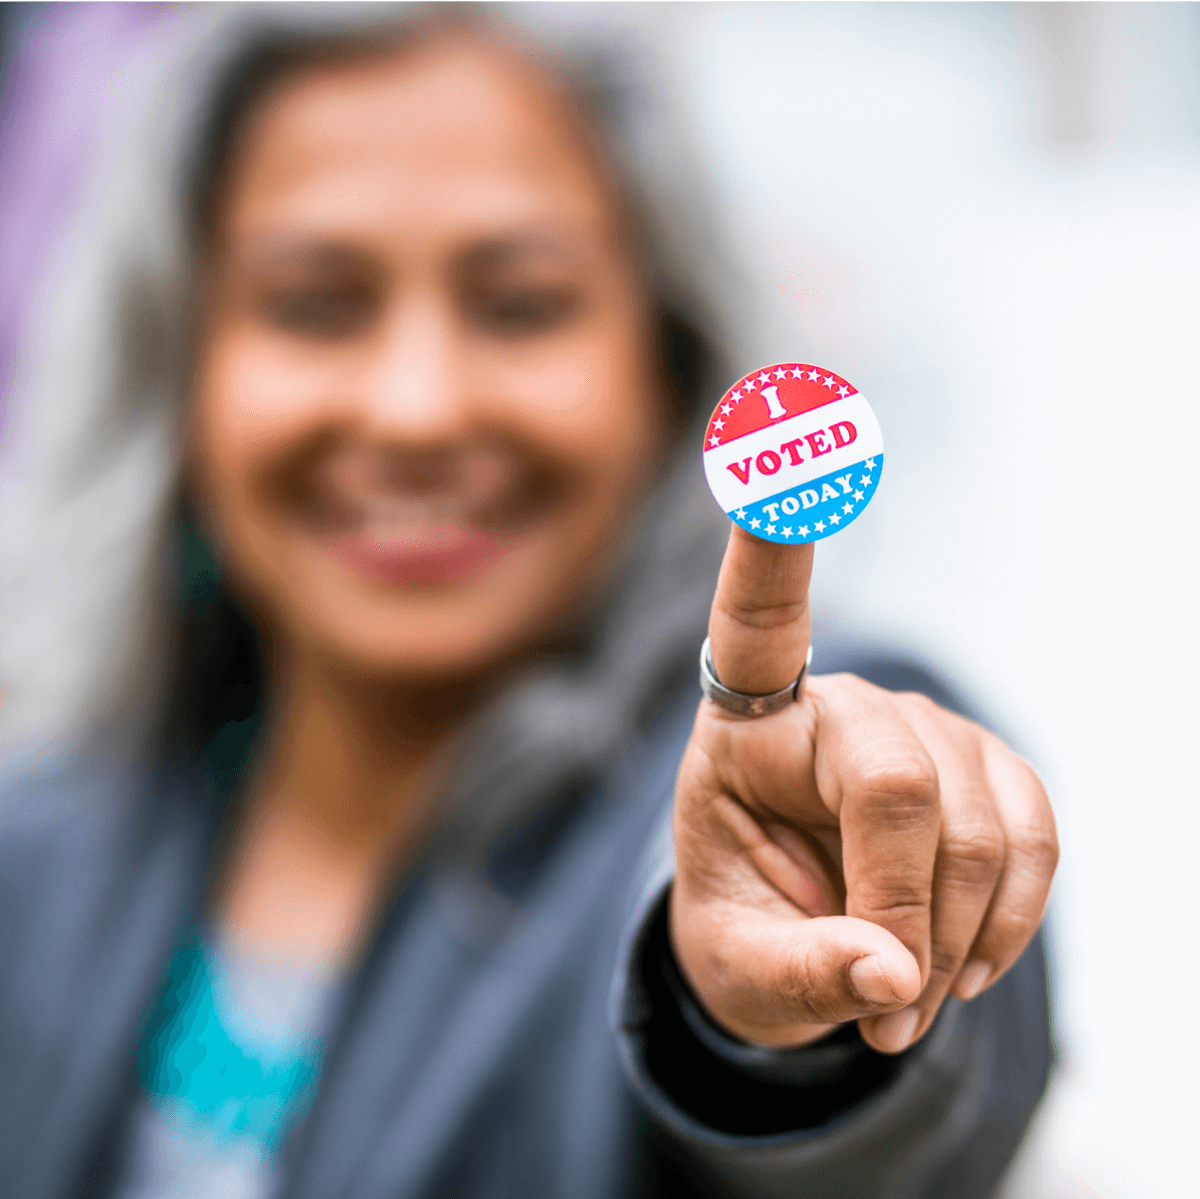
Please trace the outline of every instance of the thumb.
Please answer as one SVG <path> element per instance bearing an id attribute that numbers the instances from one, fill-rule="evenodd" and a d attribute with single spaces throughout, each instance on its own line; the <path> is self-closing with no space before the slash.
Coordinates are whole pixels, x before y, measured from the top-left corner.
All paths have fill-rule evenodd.
<path id="1" fill-rule="evenodd" d="M 812 544 L 783 545 L 758 539 L 735 524 L 732 528 L 711 611 L 709 633 L 713 666 L 720 682 L 731 689 L 759 695 L 780 690 L 795 680 L 803 665 L 811 637 L 808 591 L 815 551 Z"/>
<path id="2" fill-rule="evenodd" d="M 740 1038 L 758 1044 L 782 1047 L 806 1044 L 829 1028 L 856 1019 L 895 1011 L 913 1002 L 921 992 L 920 969 L 914 957 L 898 939 L 880 926 L 854 917 L 832 916 L 803 920 L 769 919 L 740 922 L 737 947 L 714 945 L 720 977 L 692 978 L 697 966 L 707 975 L 704 961 L 689 954 L 688 981 L 717 1021 Z"/>

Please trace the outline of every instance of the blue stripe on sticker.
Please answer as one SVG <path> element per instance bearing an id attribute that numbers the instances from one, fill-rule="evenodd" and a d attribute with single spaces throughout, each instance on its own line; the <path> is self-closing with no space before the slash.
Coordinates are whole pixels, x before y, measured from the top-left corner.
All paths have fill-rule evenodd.
<path id="1" fill-rule="evenodd" d="M 808 482 L 781 491 L 761 501 L 745 505 L 726 513 L 734 522 L 761 539 L 784 543 L 816 541 L 835 533 L 853 521 L 872 499 L 882 470 L 883 454 L 877 455 Z"/>

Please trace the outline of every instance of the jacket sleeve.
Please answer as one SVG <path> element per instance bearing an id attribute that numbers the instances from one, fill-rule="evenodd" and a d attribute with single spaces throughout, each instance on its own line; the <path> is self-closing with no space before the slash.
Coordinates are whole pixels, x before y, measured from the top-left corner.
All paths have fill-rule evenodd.
<path id="1" fill-rule="evenodd" d="M 629 1082 L 678 1171 L 689 1177 L 689 1193 L 762 1198 L 803 1195 L 807 1199 L 981 1199 L 993 1192 L 1011 1159 L 1045 1087 L 1052 1059 L 1044 954 L 1040 934 L 1003 979 L 969 1004 L 948 997 L 927 1036 L 902 1055 L 888 1056 L 870 1049 L 851 1024 L 813 1047 L 780 1051 L 741 1043 L 718 1028 L 688 993 L 667 944 L 665 914 L 668 884 L 661 884 L 647 899 L 629 937 L 614 992 L 617 1039 Z"/>
<path id="2" fill-rule="evenodd" d="M 1053 1058 L 1044 945 L 1040 933 L 1001 981 L 969 1003 L 948 997 L 929 1032 L 904 1054 L 888 1056 L 870 1049 L 851 1024 L 812 1047 L 780 1051 L 739 1042 L 712 1022 L 688 989 L 674 961 L 666 933 L 666 902 L 673 873 L 673 853 L 666 825 L 649 849 L 614 983 L 612 1018 L 627 1078 L 654 1131 L 642 1168 L 658 1170 L 652 1193 L 671 1193 L 673 1182 L 681 1194 L 763 1199 L 799 1195 L 814 1199 L 982 1199 L 993 1192 L 1010 1162 L 1045 1088 Z M 934 689 L 919 670 L 900 684 L 926 692 Z M 948 707 L 966 708 L 948 695 L 934 695 Z"/>

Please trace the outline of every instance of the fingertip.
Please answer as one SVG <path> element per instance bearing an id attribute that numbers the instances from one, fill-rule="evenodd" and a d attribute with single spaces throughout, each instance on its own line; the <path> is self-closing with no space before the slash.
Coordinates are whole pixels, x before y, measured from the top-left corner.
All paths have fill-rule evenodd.
<path id="1" fill-rule="evenodd" d="M 992 966 L 988 961 L 974 960 L 963 966 L 951 989 L 952 993 L 958 998 L 965 1001 L 973 999 L 985 989 L 992 975 Z"/>
<path id="2" fill-rule="evenodd" d="M 897 995 L 895 1010 L 861 1018 L 858 1023 L 860 1034 L 869 1046 L 882 1053 L 897 1054 L 906 1050 L 915 1041 L 922 1022 L 922 1012 L 913 1005 L 922 991 L 919 968 L 914 958 L 909 953 L 894 956 L 888 963 L 889 979 Z"/>
<path id="3" fill-rule="evenodd" d="M 894 1054 L 904 1052 L 923 1032 L 923 1013 L 915 1004 L 923 990 L 919 965 L 911 953 L 905 950 L 888 954 L 886 967 L 888 978 L 896 993 L 896 1009 L 876 1016 L 866 1016 L 859 1019 L 859 1030 L 867 1044 L 881 1053 Z"/>
<path id="4" fill-rule="evenodd" d="M 904 1051 L 912 1044 L 920 1021 L 920 1014 L 915 1008 L 906 1008 L 879 1017 L 871 1018 L 869 1022 L 860 1022 L 860 1031 L 871 1046 L 883 1053 L 896 1054 Z"/>

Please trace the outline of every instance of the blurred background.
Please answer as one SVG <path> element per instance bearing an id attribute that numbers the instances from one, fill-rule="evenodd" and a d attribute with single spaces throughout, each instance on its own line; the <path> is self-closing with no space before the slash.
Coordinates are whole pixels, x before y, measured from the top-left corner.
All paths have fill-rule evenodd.
<path id="1" fill-rule="evenodd" d="M 1195 1195 L 1193 1084 L 1200 1062 L 1184 1004 L 1199 977 L 1191 916 L 1200 785 L 1195 765 L 1197 638 L 1191 448 L 1200 436 L 1200 9 L 1191 4 L 571 5 L 564 19 L 610 22 L 616 35 L 651 41 L 665 61 L 669 86 L 693 109 L 721 223 L 755 300 L 751 362 L 801 358 L 849 377 L 874 403 L 887 439 L 887 469 L 869 513 L 818 550 L 815 600 L 825 617 L 916 650 L 969 693 L 1040 768 L 1056 804 L 1064 852 L 1051 906 L 1061 1067 L 1008 1187 L 1007 1199 Z M 168 5 L 0 7 L 0 264 L 0 424 L 29 302 L 107 122 L 119 118 L 179 11 Z"/>

